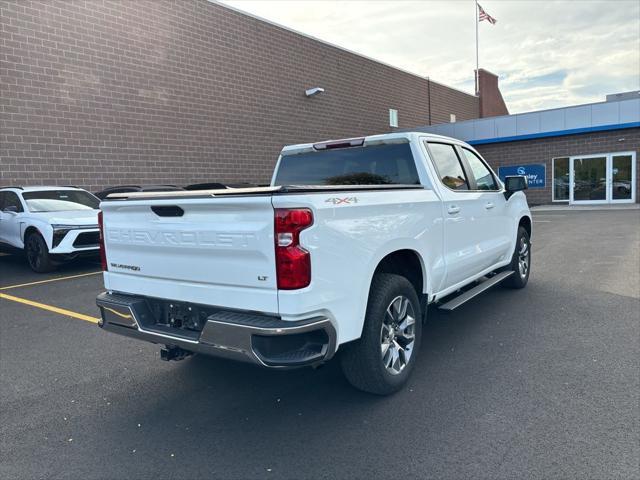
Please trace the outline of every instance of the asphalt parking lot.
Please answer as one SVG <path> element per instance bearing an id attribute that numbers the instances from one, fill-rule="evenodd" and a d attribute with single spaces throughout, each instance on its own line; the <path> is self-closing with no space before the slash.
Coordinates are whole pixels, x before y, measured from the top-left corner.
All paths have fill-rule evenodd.
<path id="1" fill-rule="evenodd" d="M 378 398 L 353 390 L 342 377 L 336 361 L 318 370 L 274 371 L 198 356 L 179 362 L 160 362 L 158 347 L 103 332 L 93 323 L 98 312 L 93 299 L 102 289 L 97 262 L 75 262 L 50 275 L 34 275 L 17 255 L 0 256 L 0 478 L 450 478 L 640 478 L 640 227 L 640 210 L 539 212 L 534 215 L 533 266 L 529 286 L 520 292 L 497 288 L 448 315 L 431 310 L 418 365 L 407 388 L 394 396 Z"/>

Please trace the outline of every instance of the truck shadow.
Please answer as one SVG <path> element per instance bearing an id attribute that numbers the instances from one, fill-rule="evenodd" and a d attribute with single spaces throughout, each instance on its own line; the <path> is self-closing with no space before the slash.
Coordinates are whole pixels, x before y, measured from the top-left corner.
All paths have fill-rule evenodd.
<path id="1" fill-rule="evenodd" d="M 336 358 L 318 370 L 275 371 L 206 357 L 194 357 L 181 362 L 145 369 L 145 375 L 136 375 L 128 389 L 114 392 L 111 409 L 102 419 L 100 431 L 94 433 L 98 441 L 119 438 L 118 452 L 125 454 L 135 450 L 157 465 L 170 468 L 171 453 L 180 458 L 180 466 L 202 463 L 203 457 L 211 460 L 206 475 L 244 478 L 262 476 L 267 466 L 286 465 L 300 470 L 281 473 L 284 478 L 319 477 L 329 459 L 345 467 L 345 476 L 363 476 L 363 472 L 348 472 L 355 456 L 367 458 L 373 473 L 388 466 L 389 460 L 404 475 L 410 475 L 417 457 L 422 465 L 467 461 L 472 449 L 494 438 L 500 439 L 492 448 L 478 447 L 474 461 L 481 462 L 485 455 L 501 455 L 513 434 L 532 417 L 543 418 L 547 407 L 543 392 L 558 382 L 578 382 L 587 375 L 600 379 L 590 363 L 581 361 L 585 355 L 592 355 L 593 345 L 580 343 L 580 327 L 585 320 L 582 311 L 558 312 L 556 300 L 576 302 L 584 294 L 560 283 L 532 283 L 526 290 L 514 291 L 496 288 L 448 315 L 431 309 L 423 331 L 423 344 L 414 373 L 405 389 L 390 397 L 379 397 L 356 391 L 343 378 Z M 594 294 L 583 300 L 583 308 L 607 314 L 605 305 L 622 300 L 609 294 Z M 144 474 L 143 464 L 131 460 L 132 475 Z M 630 299 L 619 307 L 626 312 L 638 302 Z M 522 311 L 522 306 L 537 304 L 537 309 Z M 415 448 L 406 449 L 406 442 L 397 439 L 407 439 Z M 562 352 L 560 364 L 554 352 Z"/>
<path id="2" fill-rule="evenodd" d="M 465 365 L 456 365 L 456 349 L 465 338 L 474 337 L 504 316 L 494 308 L 496 303 L 505 304 L 513 293 L 496 289 L 477 301 L 474 306 L 447 315 L 431 309 L 423 331 L 423 344 L 413 376 L 405 389 L 390 397 L 373 396 L 353 389 L 342 376 L 337 357 L 321 368 L 282 371 L 262 369 L 249 365 L 202 356 L 197 356 L 156 369 L 151 376 L 138 383 L 136 390 L 146 392 L 141 402 L 123 400 L 128 409 L 113 417 L 105 419 L 105 433 L 115 428 L 123 438 L 123 448 L 143 449 L 160 444 L 168 451 L 173 447 L 166 445 L 166 439 L 171 439 L 171 445 L 190 445 L 188 452 L 180 452 L 189 459 L 220 452 L 227 445 L 242 445 L 241 450 L 225 453 L 223 462 L 246 462 L 245 453 L 253 447 L 262 452 L 283 448 L 299 449 L 299 438 L 313 438 L 310 445 L 330 444 L 336 441 L 335 436 L 341 435 L 340 444 L 358 444 L 362 435 L 380 435 L 382 439 L 389 433 L 375 420 L 388 418 L 390 411 L 400 419 L 389 428 L 392 434 L 400 434 L 401 428 L 417 436 L 421 425 L 412 420 L 412 409 L 418 409 L 436 424 L 451 414 L 450 409 L 456 403 L 457 388 L 451 389 L 451 382 L 466 382 L 466 378 L 448 378 L 452 373 L 463 372 L 466 377 L 475 373 Z M 139 423 L 145 426 L 143 432 L 134 426 Z M 150 454 L 161 455 L 156 447 Z M 265 457 L 264 462 L 274 461 Z"/>

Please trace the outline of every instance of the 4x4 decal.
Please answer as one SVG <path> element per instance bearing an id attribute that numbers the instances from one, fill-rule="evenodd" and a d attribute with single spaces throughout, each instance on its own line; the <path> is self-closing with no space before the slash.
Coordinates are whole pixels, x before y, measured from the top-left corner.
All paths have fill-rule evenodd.
<path id="1" fill-rule="evenodd" d="M 325 203 L 331 203 L 335 205 L 345 204 L 349 204 L 358 203 L 358 198 L 356 197 L 345 197 L 341 198 L 337 197 L 332 197 L 325 200 Z"/>

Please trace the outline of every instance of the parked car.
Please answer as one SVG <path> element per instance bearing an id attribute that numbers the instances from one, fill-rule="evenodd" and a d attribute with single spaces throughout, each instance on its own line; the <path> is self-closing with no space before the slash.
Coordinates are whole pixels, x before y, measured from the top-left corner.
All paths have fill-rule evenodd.
<path id="1" fill-rule="evenodd" d="M 630 180 L 613 180 L 613 186 L 614 198 L 630 198 L 631 190 L 632 185 Z M 616 195 L 617 192 L 617 197 Z"/>
<path id="2" fill-rule="evenodd" d="M 201 183 L 188 185 L 183 188 L 188 191 L 201 190 L 213 190 L 226 189 L 228 188 L 225 184 L 213 182 L 206 183 Z"/>
<path id="3" fill-rule="evenodd" d="M 101 200 L 106 198 L 109 194 L 116 193 L 145 192 L 179 191 L 183 190 L 182 188 L 174 185 L 123 185 L 117 186 L 108 187 L 94 194 L 96 196 Z"/>
<path id="4" fill-rule="evenodd" d="M 207 183 L 201 183 L 188 185 L 183 188 L 186 190 L 192 191 L 195 190 L 214 190 L 218 189 L 239 188 L 252 188 L 256 186 L 252 184 L 246 183 L 238 183 L 226 184 L 214 182 L 209 182 Z"/>
<path id="5" fill-rule="evenodd" d="M 98 214 L 99 199 L 92 194 L 80 188 L 51 186 L 53 187 L 10 187 L 0 188 L 0 242 L 3 246 L 24 251 L 29 265 L 34 272 L 47 272 L 53 270 L 60 262 L 67 261 L 81 255 L 92 254 L 97 256 L 99 243 Z"/>
<path id="6" fill-rule="evenodd" d="M 473 147 L 454 139 L 422 133 L 395 133 L 343 140 L 284 147 L 269 187 L 236 189 L 210 196 L 183 191 L 167 199 L 165 194 L 121 194 L 102 202 L 101 229 L 105 292 L 97 297 L 102 329 L 163 345 L 163 359 L 180 359 L 195 352 L 248 361 L 261 366 L 279 368 L 321 365 L 340 351 L 340 362 L 347 378 L 357 389 L 386 395 L 403 387 L 416 363 L 427 306 L 435 303 L 450 311 L 497 283 L 513 288 L 523 288 L 528 281 L 531 264 L 531 217 L 523 190 L 528 186 L 524 176 L 506 177 L 505 186 Z"/>

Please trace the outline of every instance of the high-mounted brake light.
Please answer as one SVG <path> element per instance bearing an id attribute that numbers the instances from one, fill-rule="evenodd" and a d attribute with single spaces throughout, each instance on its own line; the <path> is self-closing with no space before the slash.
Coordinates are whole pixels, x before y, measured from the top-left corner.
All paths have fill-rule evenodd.
<path id="1" fill-rule="evenodd" d="M 274 228 L 275 238 L 275 248 L 277 283 L 278 288 L 285 290 L 300 289 L 309 285 L 311 280 L 311 272 L 310 253 L 300 246 L 299 238 L 300 232 L 313 224 L 313 215 L 310 209 L 275 209 L 275 224 Z"/>
<path id="2" fill-rule="evenodd" d="M 99 238 L 99 251 L 102 271 L 107 271 L 108 269 L 107 265 L 105 248 L 104 241 L 103 213 L 104 212 L 100 211 L 98 213 Z"/>
<path id="3" fill-rule="evenodd" d="M 337 140 L 333 141 L 318 143 L 314 144 L 313 147 L 316 150 L 323 150 L 341 148 L 347 148 L 351 147 L 362 146 L 364 143 L 365 137 L 360 137 L 362 138 L 357 138 Z"/>

